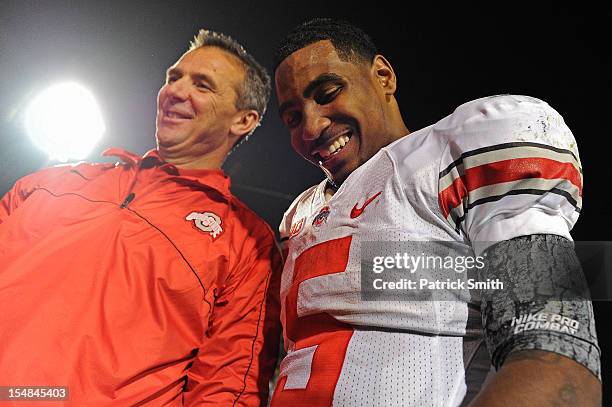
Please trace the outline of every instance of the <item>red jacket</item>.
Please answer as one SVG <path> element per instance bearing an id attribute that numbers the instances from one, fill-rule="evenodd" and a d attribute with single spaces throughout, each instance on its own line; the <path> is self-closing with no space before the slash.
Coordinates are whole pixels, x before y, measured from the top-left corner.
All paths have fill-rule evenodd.
<path id="1" fill-rule="evenodd" d="M 182 170 L 161 161 L 156 152 L 149 152 L 144 158 L 116 149 L 108 151 L 123 158 L 124 164 L 81 164 L 46 169 L 21 179 L 0 203 L 0 386 L 69 386 L 69 405 L 81 406 L 174 405 L 255 406 L 266 403 L 269 379 L 276 361 L 279 334 L 278 297 L 281 260 L 271 229 L 229 191 L 229 179 L 219 170 Z"/>

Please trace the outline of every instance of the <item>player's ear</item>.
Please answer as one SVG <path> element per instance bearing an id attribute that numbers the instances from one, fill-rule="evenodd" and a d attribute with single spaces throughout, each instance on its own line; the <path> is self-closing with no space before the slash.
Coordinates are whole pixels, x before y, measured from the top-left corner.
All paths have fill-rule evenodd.
<path id="1" fill-rule="evenodd" d="M 397 81 L 395 73 L 391 65 L 387 59 L 379 54 L 374 57 L 372 65 L 372 71 L 380 85 L 383 89 L 386 95 L 393 95 L 396 90 Z"/>
<path id="2" fill-rule="evenodd" d="M 259 113 L 255 110 L 241 110 L 235 115 L 234 120 L 230 128 L 230 132 L 232 136 L 236 136 L 236 138 L 240 138 L 252 132 L 257 126 L 260 118 Z"/>

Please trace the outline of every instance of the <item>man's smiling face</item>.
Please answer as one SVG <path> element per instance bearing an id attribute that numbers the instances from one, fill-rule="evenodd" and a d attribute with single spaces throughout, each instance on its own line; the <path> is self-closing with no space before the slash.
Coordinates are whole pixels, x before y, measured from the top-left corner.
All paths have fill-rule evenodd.
<path id="1" fill-rule="evenodd" d="M 166 83 L 160 90 L 158 95 L 157 128 L 156 136 L 162 157 L 166 151 L 183 153 L 194 156 L 203 155 L 226 143 L 231 126 L 238 111 L 236 104 L 238 90 L 243 82 L 245 73 L 241 63 L 236 57 L 217 47 L 207 46 L 188 51 L 168 70 Z"/>
<path id="2" fill-rule="evenodd" d="M 369 159 L 382 147 L 392 141 L 391 136 L 386 129 L 385 89 L 374 65 L 366 62 L 353 62 L 341 60 L 331 42 L 326 39 L 309 45 L 293 53 L 283 60 L 276 70 L 275 81 L 281 119 L 289 129 L 294 150 L 307 160 L 329 172 L 334 182 L 339 186 L 349 174 Z"/>

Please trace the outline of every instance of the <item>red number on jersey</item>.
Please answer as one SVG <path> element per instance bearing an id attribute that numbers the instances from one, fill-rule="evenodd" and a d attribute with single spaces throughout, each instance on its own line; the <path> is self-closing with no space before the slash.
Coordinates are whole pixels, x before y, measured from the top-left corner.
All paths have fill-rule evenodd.
<path id="1" fill-rule="evenodd" d="M 287 295 L 285 304 L 286 314 L 286 336 L 296 344 L 292 354 L 297 355 L 302 350 L 303 359 L 297 358 L 296 362 L 287 375 L 280 377 L 270 406 L 288 406 L 295 407 L 304 406 L 315 407 L 332 405 L 334 390 L 342 369 L 347 347 L 353 332 L 351 325 L 339 322 L 326 313 L 298 317 L 297 310 L 299 287 L 302 282 L 321 276 L 345 272 L 352 238 L 350 236 L 321 243 L 306 250 L 295 261 L 292 285 Z M 290 353 L 283 363 L 292 358 Z M 297 380 L 294 379 L 291 375 L 297 376 Z"/>

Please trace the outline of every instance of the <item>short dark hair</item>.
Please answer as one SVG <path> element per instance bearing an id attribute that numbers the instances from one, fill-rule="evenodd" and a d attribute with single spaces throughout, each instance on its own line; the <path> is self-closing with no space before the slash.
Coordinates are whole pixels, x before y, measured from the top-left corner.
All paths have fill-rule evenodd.
<path id="1" fill-rule="evenodd" d="M 245 109 L 252 109 L 258 111 L 260 118 L 260 122 L 265 113 L 267 104 L 269 100 L 271 91 L 271 83 L 270 78 L 265 69 L 235 40 L 230 36 L 210 30 L 201 29 L 194 38 L 190 45 L 189 51 L 206 46 L 210 46 L 219 48 L 235 56 L 242 62 L 245 72 L 245 80 L 240 89 L 237 89 L 238 97 L 236 103 L 236 108 L 240 110 Z"/>
<path id="2" fill-rule="evenodd" d="M 336 50 L 341 60 L 353 62 L 371 63 L 378 52 L 376 46 L 370 37 L 363 30 L 348 22 L 343 20 L 337 20 L 329 18 L 316 18 L 305 22 L 296 27 L 293 31 L 284 38 L 278 47 L 275 55 L 274 64 L 274 70 L 276 70 L 282 61 L 293 53 L 313 43 L 324 40 L 329 40 Z"/>

